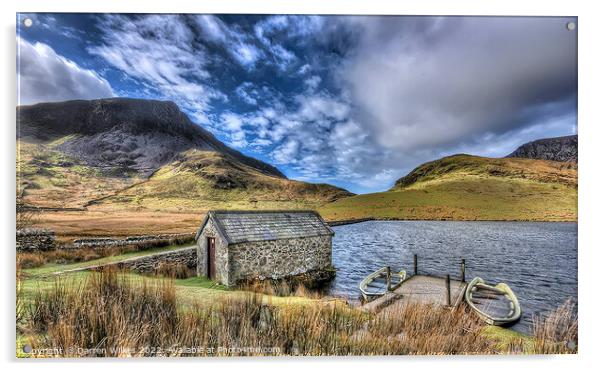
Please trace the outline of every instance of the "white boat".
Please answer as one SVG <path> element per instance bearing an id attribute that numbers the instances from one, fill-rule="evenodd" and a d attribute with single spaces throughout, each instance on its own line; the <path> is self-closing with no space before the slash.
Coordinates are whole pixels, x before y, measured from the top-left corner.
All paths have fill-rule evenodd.
<path id="1" fill-rule="evenodd" d="M 372 273 L 362 280 L 359 286 L 360 291 L 364 300 L 369 301 L 381 296 L 385 295 L 388 291 L 392 291 L 398 288 L 406 278 L 406 271 L 395 272 L 391 272 L 390 267 L 384 267 Z"/>
<path id="2" fill-rule="evenodd" d="M 519 320 L 522 314 L 520 305 L 516 296 L 507 284 L 501 283 L 494 286 L 488 284 L 482 279 L 476 276 L 468 285 L 466 289 L 465 296 L 466 301 L 470 308 L 483 320 L 488 324 L 498 326 L 511 324 Z"/>

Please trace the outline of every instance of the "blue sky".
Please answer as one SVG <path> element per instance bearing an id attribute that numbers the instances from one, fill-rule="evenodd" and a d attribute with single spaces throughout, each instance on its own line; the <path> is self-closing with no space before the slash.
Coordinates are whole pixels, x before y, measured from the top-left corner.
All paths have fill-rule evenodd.
<path id="1" fill-rule="evenodd" d="M 573 18 L 481 17 L 395 17 L 188 15 L 18 14 L 17 28 L 19 104 L 76 99 L 92 99 L 113 96 L 172 100 L 196 123 L 213 132 L 221 140 L 246 154 L 275 165 L 291 179 L 335 184 L 358 194 L 387 190 L 394 181 L 425 161 L 457 153 L 502 157 L 522 143 L 541 138 L 577 133 L 577 31 L 567 31 L 566 24 Z M 32 27 L 22 26 L 25 18 L 33 19 Z"/>

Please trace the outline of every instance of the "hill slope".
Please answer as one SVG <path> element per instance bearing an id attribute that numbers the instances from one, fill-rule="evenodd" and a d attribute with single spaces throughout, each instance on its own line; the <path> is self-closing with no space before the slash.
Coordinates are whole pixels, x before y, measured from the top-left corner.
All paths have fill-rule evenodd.
<path id="1" fill-rule="evenodd" d="M 323 216 L 328 219 L 345 219 L 370 217 L 384 219 L 502 220 L 572 221 L 577 219 L 577 164 L 539 160 L 508 158 L 497 159 L 465 155 L 455 155 L 421 165 L 404 177 L 398 180 L 393 188 L 386 192 L 354 196 L 333 202 L 319 209 Z"/>
<path id="2" fill-rule="evenodd" d="M 524 158 L 548 160 L 566 162 L 578 162 L 578 138 L 577 134 L 572 136 L 568 136 L 542 139 L 527 143 L 522 145 L 509 155 L 506 157 L 513 158 Z"/>
<path id="3" fill-rule="evenodd" d="M 170 163 L 160 168 L 145 181 L 135 184 L 120 191 L 114 195 L 92 202 L 91 205 L 117 208 L 122 207 L 128 208 L 137 207 L 146 209 L 171 211 L 196 210 L 203 212 L 211 209 L 226 208 L 250 209 L 254 208 L 269 209 L 313 208 L 325 203 L 352 195 L 345 190 L 325 184 L 313 184 L 296 181 L 265 174 L 249 166 L 236 162 L 220 153 L 208 151 L 190 150 L 180 154 Z"/>
<path id="4" fill-rule="evenodd" d="M 218 140 L 210 133 L 194 123 L 172 102 L 122 98 L 113 98 L 87 101 L 79 100 L 54 103 L 42 103 L 34 105 L 17 107 L 17 137 L 25 141 L 39 143 L 53 143 L 56 150 L 83 160 L 89 166 L 94 167 L 109 175 L 127 176 L 133 173 L 143 176 L 147 176 L 161 166 L 171 161 L 178 153 L 191 149 L 215 151 L 267 174 L 284 178 L 285 176 L 275 167 L 243 154 L 230 148 Z"/>

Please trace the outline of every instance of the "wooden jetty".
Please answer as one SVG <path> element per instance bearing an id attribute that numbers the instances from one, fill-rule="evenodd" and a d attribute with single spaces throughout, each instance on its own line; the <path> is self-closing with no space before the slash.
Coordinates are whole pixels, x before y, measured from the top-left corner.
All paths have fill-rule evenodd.
<path id="1" fill-rule="evenodd" d="M 416 255 L 414 255 L 414 274 L 403 282 L 400 287 L 380 297 L 361 306 L 360 309 L 371 312 L 378 312 L 387 307 L 402 305 L 409 302 L 416 302 L 446 306 L 451 307 L 458 307 L 463 300 L 467 284 L 465 281 L 465 261 L 463 258 L 460 265 L 460 280 L 451 279 L 449 274 L 442 277 L 418 274 L 418 260 Z"/>

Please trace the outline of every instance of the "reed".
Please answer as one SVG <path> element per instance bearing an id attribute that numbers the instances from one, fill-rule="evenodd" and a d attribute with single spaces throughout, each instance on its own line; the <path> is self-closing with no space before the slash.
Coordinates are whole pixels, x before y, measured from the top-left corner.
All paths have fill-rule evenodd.
<path id="1" fill-rule="evenodd" d="M 98 249 L 88 247 L 73 249 L 57 249 L 48 251 L 28 252 L 17 253 L 19 267 L 26 269 L 40 267 L 48 263 L 65 264 L 84 262 L 111 256 L 115 256 L 131 252 L 142 251 L 136 246 L 131 246 L 117 247 Z"/>
<path id="2" fill-rule="evenodd" d="M 563 303 L 560 307 L 550 313 L 546 316 L 535 316 L 533 322 L 534 348 L 534 352 L 538 354 L 567 354 L 577 353 L 578 335 L 578 320 L 575 305 L 573 301 L 569 299 Z"/>
<path id="3" fill-rule="evenodd" d="M 187 266 L 187 265 L 182 263 L 166 262 L 161 262 L 158 266 L 154 273 L 155 275 L 169 278 L 178 279 L 184 279 L 194 277 L 196 276 L 196 270 Z"/>
<path id="4" fill-rule="evenodd" d="M 292 355 L 390 355 L 413 354 L 496 354 L 500 352 L 494 341 L 482 333 L 483 325 L 463 307 L 454 310 L 416 303 L 387 309 L 377 316 L 354 309 L 341 301 L 316 300 L 298 304 L 293 301 L 284 304 L 272 305 L 269 296 L 254 292 L 244 292 L 239 295 L 228 295 L 216 300 L 179 306 L 173 279 L 155 280 L 153 285 L 143 280 L 132 280 L 112 270 L 92 273 L 84 282 L 57 279 L 52 289 L 35 292 L 27 311 L 24 334 L 34 348 L 93 349 L 97 351 L 62 355 L 68 356 L 187 356 Z M 547 319 L 544 328 L 566 328 L 566 324 L 558 319 Z M 563 339 L 568 335 L 565 329 L 560 335 Z M 548 345 L 544 350 L 553 351 Z"/>

